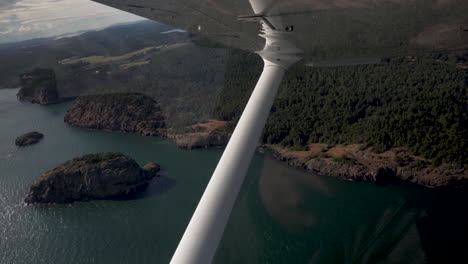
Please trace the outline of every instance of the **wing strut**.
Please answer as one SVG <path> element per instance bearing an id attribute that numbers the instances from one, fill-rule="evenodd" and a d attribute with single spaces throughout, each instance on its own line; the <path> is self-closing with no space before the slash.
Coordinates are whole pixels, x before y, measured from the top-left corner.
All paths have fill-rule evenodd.
<path id="1" fill-rule="evenodd" d="M 262 35 L 266 40 L 265 48 L 257 53 L 264 59 L 264 66 L 263 71 L 237 125 L 227 146 L 196 209 L 171 261 L 172 264 L 188 264 L 192 263 L 201 264 L 211 263 L 244 179 L 271 108 L 281 82 L 287 68 L 301 58 L 301 52 L 286 40 L 287 32 L 273 30 L 264 24 L 264 34 Z"/>

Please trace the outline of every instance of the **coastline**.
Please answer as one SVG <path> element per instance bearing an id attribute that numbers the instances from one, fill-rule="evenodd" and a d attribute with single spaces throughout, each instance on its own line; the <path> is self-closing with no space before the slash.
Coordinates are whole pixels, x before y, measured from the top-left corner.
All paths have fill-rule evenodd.
<path id="1" fill-rule="evenodd" d="M 313 143 L 297 148 L 288 148 L 278 145 L 267 144 L 260 147 L 269 150 L 274 158 L 285 162 L 290 166 L 324 175 L 352 181 L 359 181 L 374 182 L 378 184 L 388 184 L 402 181 L 406 181 L 433 188 L 446 188 L 452 190 L 464 192 L 468 192 L 468 172 L 465 166 L 459 166 L 448 164 L 436 164 L 421 156 L 415 155 L 405 148 L 393 148 L 384 152 L 379 152 L 375 149 L 361 144 L 338 145 L 321 143 Z M 231 135 L 226 128 L 229 122 L 212 119 L 181 127 L 167 126 L 164 113 L 158 103 L 146 95 L 131 93 L 124 93 L 94 96 L 82 96 L 77 98 L 65 115 L 64 122 L 73 127 L 113 131 L 119 131 L 147 136 L 156 136 L 169 139 L 175 143 L 178 148 L 186 149 L 221 147 L 226 146 Z"/>
<path id="2" fill-rule="evenodd" d="M 274 158 L 285 162 L 290 166 L 307 170 L 319 174 L 338 178 L 350 181 L 355 181 L 374 182 L 378 184 L 385 184 L 406 181 L 432 188 L 442 188 L 464 192 L 468 192 L 468 171 L 464 168 L 453 168 L 446 164 L 437 167 L 433 167 L 429 165 L 424 167 L 417 167 L 418 162 L 423 160 L 421 157 L 413 156 L 413 162 L 398 164 L 396 157 L 402 149 L 393 149 L 376 155 L 372 150 L 368 149 L 363 150 L 359 144 L 347 145 L 337 145 L 327 149 L 327 144 L 309 144 L 309 150 L 305 151 L 294 151 L 275 145 L 263 145 L 262 147 L 272 154 Z M 404 153 L 407 157 L 411 154 Z M 342 157 L 347 157 L 347 160 Z"/>
<path id="3" fill-rule="evenodd" d="M 276 145 L 265 144 L 258 147 L 261 152 L 266 152 L 274 158 L 284 162 L 290 166 L 323 175 L 338 178 L 349 181 L 375 182 L 377 184 L 390 184 L 402 181 L 410 182 L 432 188 L 441 188 L 468 193 L 468 171 L 464 168 L 456 168 L 446 164 L 435 167 L 431 166 L 429 161 L 419 156 L 415 156 L 401 148 L 395 148 L 382 153 L 375 153 L 371 148 L 363 149 L 361 144 L 343 145 L 317 144 L 308 144 L 308 151 L 295 151 Z M 209 120 L 207 122 L 194 124 L 186 127 L 183 132 L 170 128 L 159 128 L 157 133 L 146 133 L 108 129 L 90 128 L 78 126 L 74 124 L 67 124 L 73 127 L 83 128 L 93 130 L 100 130 L 136 134 L 144 136 L 154 136 L 170 140 L 179 148 L 190 150 L 200 148 L 224 148 L 229 140 L 231 134 L 223 130 L 227 121 Z"/>
<path id="4" fill-rule="evenodd" d="M 372 148 L 362 149 L 362 144 L 342 145 L 319 144 L 308 144 L 308 151 L 293 151 L 277 145 L 260 145 L 258 151 L 263 152 L 285 163 L 289 166 L 306 170 L 314 173 L 349 181 L 373 182 L 377 184 L 390 184 L 405 181 L 431 188 L 442 188 L 462 192 L 468 192 L 468 171 L 464 168 L 458 168 L 445 164 L 435 167 L 431 166 L 429 161 L 422 157 L 416 156 L 401 148 L 395 148 L 382 153 L 375 153 Z M 216 120 L 210 120 L 205 123 L 195 124 L 187 127 L 189 132 L 176 133 L 173 129 L 169 129 L 159 135 L 152 135 L 170 140 L 179 148 L 190 150 L 200 148 L 224 148 L 229 140 L 230 134 L 222 130 L 227 122 Z M 199 132 L 192 131 L 200 128 L 204 128 Z"/>

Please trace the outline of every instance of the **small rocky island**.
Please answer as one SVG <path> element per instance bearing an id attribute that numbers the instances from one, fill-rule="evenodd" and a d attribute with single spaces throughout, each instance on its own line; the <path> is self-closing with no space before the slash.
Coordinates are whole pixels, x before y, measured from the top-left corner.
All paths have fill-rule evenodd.
<path id="1" fill-rule="evenodd" d="M 78 97 L 73 104 L 68 110 L 63 121 L 75 127 L 94 129 L 98 129 L 140 134 L 147 136 L 162 136 L 164 133 L 165 122 L 161 109 L 158 103 L 150 97 L 142 94 L 132 93 L 118 93 L 114 94 L 90 95 Z"/>
<path id="2" fill-rule="evenodd" d="M 65 101 L 60 98 L 59 97 L 57 89 L 56 77 L 54 71 L 50 69 L 36 69 L 32 72 L 23 74 L 20 77 L 22 87 L 19 91 L 17 95 L 18 99 L 22 101 L 26 101 L 43 105 L 54 104 L 59 103 Z"/>
<path id="3" fill-rule="evenodd" d="M 99 153 L 97 154 L 90 154 L 68 161 L 49 171 L 42 175 L 30 188 L 29 193 L 25 199 L 25 203 L 67 203 L 77 201 L 83 201 L 99 199 L 126 199 L 131 198 L 145 190 L 152 178 L 156 176 L 160 168 L 156 163 L 148 163 L 143 169 L 138 165 L 136 161 L 120 153 Z"/>
<path id="4" fill-rule="evenodd" d="M 43 134 L 35 131 L 29 133 L 27 133 L 16 138 L 15 142 L 16 146 L 26 146 L 30 145 L 35 144 L 42 140 L 44 136 Z"/>

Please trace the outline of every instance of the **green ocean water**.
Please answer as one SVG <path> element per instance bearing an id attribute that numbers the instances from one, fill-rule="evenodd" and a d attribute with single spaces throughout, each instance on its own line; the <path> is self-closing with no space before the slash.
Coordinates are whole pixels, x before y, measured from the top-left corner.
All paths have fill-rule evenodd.
<path id="1" fill-rule="evenodd" d="M 168 263 L 222 152 L 216 149 L 191 151 L 178 149 L 172 142 L 158 138 L 119 133 L 72 128 L 63 123 L 63 117 L 70 103 L 46 106 L 18 102 L 16 98 L 17 89 L 0 89 L 0 263 L 164 263 Z M 258 153 L 254 158 L 215 258 L 214 263 L 379 263 L 418 263 L 465 258 L 464 245 L 466 234 L 468 199 L 466 195 L 453 194 L 409 184 L 379 186 L 369 183 L 348 182 L 291 168 L 267 155 Z M 29 187 L 40 175 L 65 161 L 86 153 L 117 151 L 130 156 L 142 165 L 153 160 L 162 166 L 162 177 L 155 179 L 141 199 L 121 201 L 99 201 L 47 206 L 26 206 L 23 202 Z M 19 135 L 34 130 L 41 132 L 46 136 L 39 144 L 17 149 L 13 140 Z"/>

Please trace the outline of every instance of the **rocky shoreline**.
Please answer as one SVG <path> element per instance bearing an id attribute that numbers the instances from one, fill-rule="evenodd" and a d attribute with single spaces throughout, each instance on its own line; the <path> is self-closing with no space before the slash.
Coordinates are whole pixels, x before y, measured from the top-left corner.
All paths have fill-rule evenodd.
<path id="1" fill-rule="evenodd" d="M 438 167 L 428 167 L 420 168 L 409 165 L 401 166 L 391 159 L 382 158 L 389 154 L 387 152 L 379 156 L 375 154 L 379 161 L 369 161 L 365 164 L 358 162 L 355 164 L 330 155 L 318 155 L 314 153 L 310 156 L 305 156 L 303 151 L 289 151 L 276 145 L 266 145 L 263 147 L 272 154 L 274 158 L 285 162 L 290 166 L 307 170 L 323 175 L 330 176 L 346 180 L 355 181 L 375 182 L 379 184 L 383 184 L 392 183 L 400 181 L 406 181 L 433 188 L 444 188 L 464 192 L 468 192 L 468 172 L 463 168 L 451 168 L 447 165 L 443 165 Z M 348 155 L 353 156 L 355 160 L 362 160 L 361 157 L 369 154 L 370 151 L 357 151 L 355 146 L 350 147 L 353 151 L 348 151 Z M 315 144 L 323 147 L 324 144 Z M 361 152 L 361 156 L 355 154 Z"/>

